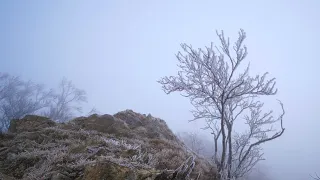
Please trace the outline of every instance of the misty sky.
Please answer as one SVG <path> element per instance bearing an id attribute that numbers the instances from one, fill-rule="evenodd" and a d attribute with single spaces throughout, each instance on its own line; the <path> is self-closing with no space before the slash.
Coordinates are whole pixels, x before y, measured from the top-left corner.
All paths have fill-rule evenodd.
<path id="1" fill-rule="evenodd" d="M 231 1 L 121 1 L 41 1 L 4 1 L 0 2 L 0 72 L 5 72 L 45 84 L 49 87 L 55 87 L 64 76 L 73 81 L 78 87 L 87 91 L 89 101 L 86 111 L 95 106 L 100 112 L 112 114 L 127 109 L 163 118 L 174 131 L 184 131 L 200 129 L 202 122 L 186 123 L 192 116 L 189 112 L 192 108 L 188 100 L 178 94 L 166 95 L 156 81 L 167 75 L 175 75 L 177 70 L 175 54 L 180 50 L 180 43 L 187 43 L 202 48 L 217 40 L 215 29 L 222 30 L 235 41 L 241 27 L 248 33 L 246 43 L 249 54 L 245 63 L 251 62 L 251 74 L 270 72 L 270 77 L 276 77 L 279 91 L 276 97 L 268 97 L 269 108 L 279 109 L 275 99 L 281 99 L 286 108 L 285 123 L 286 131 L 282 137 L 265 146 L 265 171 L 275 180 L 295 180 L 310 179 L 309 174 L 316 172 L 320 173 L 320 134 L 319 127 L 320 79 L 319 81 L 320 4 L 320 0 L 308 1 L 289 0 L 285 1 Z"/>

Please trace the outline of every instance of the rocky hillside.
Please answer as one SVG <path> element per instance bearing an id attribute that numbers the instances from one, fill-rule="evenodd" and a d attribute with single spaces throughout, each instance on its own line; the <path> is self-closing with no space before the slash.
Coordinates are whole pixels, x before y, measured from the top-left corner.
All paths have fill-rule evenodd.
<path id="1" fill-rule="evenodd" d="M 74 119 L 67 123 L 56 123 L 47 118 L 43 117 L 30 115 L 26 116 L 22 119 L 12 120 L 8 133 L 0 134 L 0 179 L 9 180 L 19 179 L 34 180 L 71 180 L 73 179 L 80 180 L 173 180 L 195 179 L 204 180 L 215 179 L 216 171 L 213 165 L 189 151 L 177 138 L 168 127 L 163 120 L 134 112 L 130 110 L 128 110 L 112 115 L 92 115 L 88 117 L 81 117 Z"/>

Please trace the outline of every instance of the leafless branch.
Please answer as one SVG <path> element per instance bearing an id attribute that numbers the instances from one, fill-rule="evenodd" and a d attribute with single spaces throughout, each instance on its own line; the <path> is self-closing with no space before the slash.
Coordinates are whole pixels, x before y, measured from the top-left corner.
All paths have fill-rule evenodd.
<path id="1" fill-rule="evenodd" d="M 0 73 L 0 131 L 5 131 L 9 127 L 11 119 L 19 119 L 26 115 L 31 114 L 40 114 L 48 116 L 54 120 L 65 120 L 71 117 L 74 112 L 82 110 L 80 105 L 79 107 L 79 103 L 86 101 L 85 91 L 76 88 L 71 82 L 65 79 L 61 82 L 60 87 L 61 92 L 56 93 L 52 90 L 47 90 L 44 86 L 40 84 L 36 84 L 30 81 L 22 81 L 19 77 L 10 75 L 5 73 Z"/>
<path id="2" fill-rule="evenodd" d="M 191 45 L 181 44 L 182 51 L 176 54 L 179 70 L 177 76 L 167 76 L 162 78 L 158 81 L 162 86 L 163 91 L 168 94 L 175 92 L 180 92 L 184 97 L 188 97 L 195 110 L 191 111 L 195 120 L 204 119 L 208 126 L 204 129 L 210 129 L 214 137 L 215 143 L 220 139 L 222 152 L 217 156 L 217 148 L 214 153 L 217 160 L 218 168 L 220 174 L 228 178 L 243 176 L 252 170 L 252 169 L 259 161 L 263 159 L 260 146 L 262 144 L 280 137 L 284 133 L 283 122 L 284 110 L 283 105 L 279 100 L 283 113 L 277 120 L 272 117 L 273 111 L 262 114 L 263 103 L 255 100 L 258 96 L 271 96 L 277 93 L 275 78 L 267 79 L 267 72 L 262 75 L 250 76 L 249 71 L 250 64 L 249 63 L 243 72 L 238 72 L 240 65 L 248 55 L 247 48 L 243 43 L 246 38 L 246 33 L 241 29 L 237 40 L 232 48 L 230 48 L 230 40 L 224 36 L 224 32 L 216 32 L 221 46 L 215 46 L 213 43 L 204 49 L 194 49 Z M 250 129 L 244 134 L 240 134 L 233 136 L 234 131 L 233 127 L 235 121 L 245 120 Z M 281 130 L 270 136 L 267 135 L 276 130 L 271 126 L 280 120 L 281 125 Z M 262 129 L 267 125 L 271 125 L 270 128 Z M 257 139 L 255 143 L 251 143 L 253 139 Z"/>
<path id="3" fill-rule="evenodd" d="M 43 85 L 35 84 L 30 81 L 22 81 L 19 77 L 11 76 L 8 74 L 0 74 L 0 132 L 5 130 L 9 127 L 11 119 L 21 118 L 28 114 L 33 114 L 44 108 L 49 106 L 52 93 L 52 91 L 46 91 Z"/>
<path id="4" fill-rule="evenodd" d="M 71 81 L 69 81 L 65 78 L 64 77 L 59 86 L 59 92 L 55 92 L 53 98 L 52 103 L 48 111 L 44 112 L 44 115 L 47 116 L 56 121 L 63 122 L 69 120 L 73 117 L 75 111 L 77 112 L 81 112 L 82 110 L 80 104 L 87 101 L 85 91 L 77 88 L 75 86 Z"/>
<path id="5" fill-rule="evenodd" d="M 315 175 L 315 176 L 310 175 L 310 177 L 316 180 L 320 180 L 320 178 L 317 174 L 316 172 Z"/>

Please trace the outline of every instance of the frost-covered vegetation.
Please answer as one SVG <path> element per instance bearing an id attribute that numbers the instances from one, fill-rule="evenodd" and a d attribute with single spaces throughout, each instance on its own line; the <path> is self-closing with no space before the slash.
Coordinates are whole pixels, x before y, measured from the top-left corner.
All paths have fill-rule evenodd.
<path id="1" fill-rule="evenodd" d="M 246 37 L 245 31 L 240 29 L 238 39 L 230 46 L 230 39 L 224 35 L 223 30 L 220 34 L 217 30 L 218 43 L 212 42 L 210 46 L 196 49 L 185 43 L 181 44 L 182 51 L 179 51 L 176 56 L 178 60 L 178 71 L 176 76 L 164 76 L 158 81 L 162 86 L 163 91 L 168 94 L 178 92 L 189 99 L 194 108 L 192 112 L 195 120 L 204 120 L 207 124 L 206 129 L 210 130 L 214 140 L 215 148 L 214 146 L 213 158 L 218 170 L 221 179 L 241 179 L 247 176 L 263 157 L 262 144 L 267 143 L 281 137 L 285 130 L 283 123 L 283 118 L 285 114 L 283 103 L 279 101 L 281 111 L 280 115 L 274 115 L 272 110 L 264 111 L 264 104 L 259 97 L 264 96 L 271 96 L 276 95 L 277 91 L 275 78 L 267 78 L 268 72 L 261 75 L 252 76 L 249 72 L 250 63 L 241 68 L 248 54 L 247 48 L 244 44 Z M 236 128 L 235 124 L 240 122 L 248 127 L 245 131 L 240 131 Z"/>
<path id="2" fill-rule="evenodd" d="M 13 76 L 6 73 L 0 73 L 0 131 L 6 131 L 8 128 L 12 119 L 18 119 L 31 114 L 43 115 L 59 122 L 65 122 L 75 116 L 77 112 L 81 112 L 82 109 L 81 104 L 87 101 L 85 90 L 77 89 L 73 83 L 65 78 L 62 79 L 57 89 L 55 90 L 51 89 L 47 89 L 44 85 L 35 83 L 31 81 L 26 81 L 17 76 Z"/>
<path id="3" fill-rule="evenodd" d="M 76 118 L 66 123 L 57 123 L 45 117 L 31 115 L 27 116 L 22 119 L 12 121 L 8 133 L 1 134 L 0 149 L 0 177 L 15 179 L 98 179 L 108 178 L 116 180 L 129 178 L 134 179 L 164 179 L 170 177 L 176 179 L 212 179 L 216 173 L 215 166 L 209 162 L 190 151 L 185 146 L 171 131 L 163 120 L 154 117 L 140 114 L 128 110 L 112 115 L 99 115 L 95 114 L 88 117 L 82 117 Z"/>
<path id="4" fill-rule="evenodd" d="M 231 50 L 229 39 L 225 38 L 223 32 L 217 33 L 221 46 L 217 47 L 212 44 L 204 49 L 195 49 L 190 45 L 185 44 L 181 45 L 183 51 L 177 53 L 179 71 L 177 76 L 165 76 L 158 81 L 165 93 L 182 92 L 184 96 L 189 98 L 194 108 L 192 112 L 195 120 L 203 119 L 207 125 L 204 129 L 210 130 L 213 142 L 212 147 L 208 148 L 211 144 L 193 133 L 184 133 L 179 135 L 180 139 L 175 136 L 164 121 L 155 117 L 139 114 L 129 110 L 112 115 L 103 115 L 93 114 L 87 117 L 74 118 L 77 112 L 81 112 L 81 103 L 86 102 L 86 92 L 79 89 L 70 81 L 63 79 L 56 90 L 50 90 L 41 85 L 6 74 L 0 74 L 0 131 L 9 131 L 1 135 L 0 154 L 0 175 L 21 179 L 101 179 L 105 178 L 118 179 L 148 179 L 167 178 L 184 180 L 191 179 L 204 179 L 234 180 L 246 179 L 257 165 L 263 158 L 262 144 L 269 142 L 278 138 L 284 133 L 283 118 L 285 113 L 283 105 L 279 100 L 282 112 L 278 116 L 274 116 L 272 111 L 263 112 L 264 103 L 257 99 L 261 96 L 271 96 L 276 94 L 275 78 L 267 79 L 267 73 L 253 77 L 249 73 L 249 64 L 243 69 L 239 68 L 247 56 L 247 48 L 243 43 L 246 37 L 246 33 L 240 29 L 238 38 Z M 236 130 L 235 121 L 248 125 L 248 130 L 241 132 Z M 274 128 L 278 124 L 278 129 Z"/>

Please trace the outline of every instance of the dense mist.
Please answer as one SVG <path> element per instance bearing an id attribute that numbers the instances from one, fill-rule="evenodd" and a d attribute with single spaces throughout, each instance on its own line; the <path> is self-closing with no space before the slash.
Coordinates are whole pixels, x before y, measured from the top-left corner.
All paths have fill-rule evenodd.
<path id="1" fill-rule="evenodd" d="M 214 152 L 214 135 L 208 127 L 208 122 L 200 118 L 195 120 L 192 112 L 195 108 L 189 98 L 184 97 L 182 92 L 172 93 L 164 93 L 161 78 L 178 75 L 179 51 L 183 51 L 183 42 L 195 49 L 210 47 L 212 41 L 217 48 L 221 46 L 218 34 L 222 31 L 225 37 L 230 39 L 230 50 L 241 35 L 241 28 L 245 31 L 246 38 L 243 43 L 247 49 L 246 57 L 239 69 L 241 74 L 250 63 L 248 75 L 254 77 L 268 72 L 268 78 L 275 78 L 277 93 L 269 92 L 258 100 L 264 103 L 263 111 L 273 110 L 275 119 L 281 116 L 282 110 L 279 99 L 284 107 L 283 125 L 285 131 L 280 137 L 261 145 L 263 158 L 254 168 L 249 178 L 254 179 L 291 180 L 312 179 L 311 175 L 320 174 L 320 133 L 317 129 L 320 125 L 318 108 L 320 100 L 320 82 L 318 78 L 318 43 L 320 39 L 320 2 L 315 0 L 301 1 L 234 1 L 230 2 L 218 1 L 112 1 L 32 1 L 0 1 L 0 115 L 2 119 L 0 129 L 6 132 L 12 119 L 21 118 L 27 114 L 35 114 L 47 116 L 58 122 L 63 122 L 76 117 L 94 114 L 113 114 L 128 109 L 144 114 L 148 114 L 165 120 L 171 130 L 191 149 L 198 154 L 211 160 Z M 246 132 L 246 123 L 237 121 L 234 125 L 234 132 Z M 277 123 L 274 127 L 281 131 L 281 126 Z"/>

